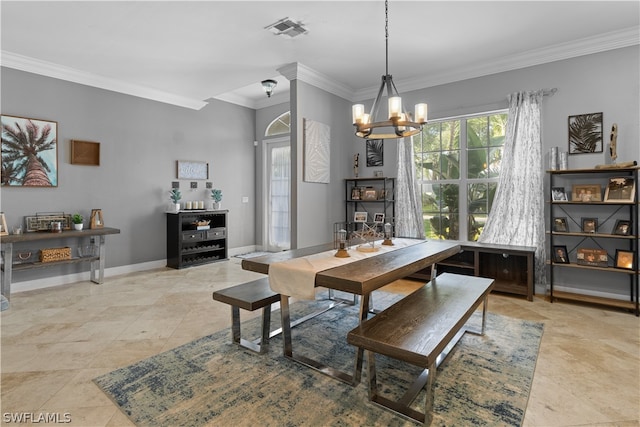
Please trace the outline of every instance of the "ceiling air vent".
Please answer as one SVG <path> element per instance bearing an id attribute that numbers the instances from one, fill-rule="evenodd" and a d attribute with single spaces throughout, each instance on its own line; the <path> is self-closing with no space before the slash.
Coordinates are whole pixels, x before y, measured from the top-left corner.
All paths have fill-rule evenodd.
<path id="1" fill-rule="evenodd" d="M 286 17 L 264 28 L 271 31 L 276 35 L 287 35 L 293 38 L 299 35 L 304 34 L 308 32 L 308 30 L 302 26 L 300 22 L 295 22 L 289 18 Z"/>

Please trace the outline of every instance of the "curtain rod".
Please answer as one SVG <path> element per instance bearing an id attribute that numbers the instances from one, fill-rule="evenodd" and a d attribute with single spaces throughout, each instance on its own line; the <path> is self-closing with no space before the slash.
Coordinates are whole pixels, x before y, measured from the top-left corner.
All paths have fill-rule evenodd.
<path id="1" fill-rule="evenodd" d="M 552 96 L 556 93 L 558 89 L 556 88 L 551 88 L 549 89 L 543 89 L 543 96 Z"/>

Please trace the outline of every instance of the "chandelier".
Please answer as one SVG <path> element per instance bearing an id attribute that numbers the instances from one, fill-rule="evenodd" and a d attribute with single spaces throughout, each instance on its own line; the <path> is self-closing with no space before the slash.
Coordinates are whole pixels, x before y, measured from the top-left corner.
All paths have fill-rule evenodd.
<path id="1" fill-rule="evenodd" d="M 373 103 L 372 108 L 369 114 L 364 113 L 364 104 L 355 104 L 352 108 L 353 123 L 356 128 L 355 135 L 362 138 L 371 139 L 396 139 L 411 136 L 420 132 L 427 121 L 427 103 L 420 103 L 415 105 L 415 113 L 413 118 L 404 108 L 401 98 L 389 73 L 388 58 L 388 0 L 385 0 L 385 53 L 386 67 L 378 93 Z M 380 102 L 386 89 L 388 101 L 388 117 L 384 120 L 379 120 L 379 114 Z"/>

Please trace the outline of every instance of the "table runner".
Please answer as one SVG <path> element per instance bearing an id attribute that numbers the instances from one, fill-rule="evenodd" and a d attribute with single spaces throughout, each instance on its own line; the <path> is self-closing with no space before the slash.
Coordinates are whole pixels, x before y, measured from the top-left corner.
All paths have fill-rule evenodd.
<path id="1" fill-rule="evenodd" d="M 315 277 L 317 272 L 329 269 L 360 260 L 390 252 L 394 250 L 426 242 L 426 240 L 395 238 L 393 246 L 381 245 L 381 240 L 376 242 L 377 252 L 362 252 L 353 247 L 349 252 L 350 257 L 346 258 L 335 257 L 336 249 L 307 256 L 274 263 L 269 266 L 269 280 L 271 289 L 275 292 L 292 297 L 309 300 L 315 299 Z"/>

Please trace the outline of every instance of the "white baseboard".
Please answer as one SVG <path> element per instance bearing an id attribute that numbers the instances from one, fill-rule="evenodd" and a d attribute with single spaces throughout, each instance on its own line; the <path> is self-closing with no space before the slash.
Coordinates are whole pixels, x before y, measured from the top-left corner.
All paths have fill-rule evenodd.
<path id="1" fill-rule="evenodd" d="M 11 294 L 27 291 L 41 289 L 90 280 L 90 270 L 86 272 L 55 276 L 39 279 L 17 282 L 13 282 L 11 286 Z M 104 278 L 109 277 L 136 272 L 166 267 L 166 259 L 136 264 L 107 268 L 104 271 Z"/>
<path id="2" fill-rule="evenodd" d="M 627 301 L 629 300 L 629 294 L 621 294 L 589 290 L 581 288 L 577 288 L 566 286 L 562 286 L 554 285 L 554 290 L 589 296 Z M 544 295 L 548 294 L 547 286 L 541 285 L 535 288 L 538 295 Z"/>
<path id="3" fill-rule="evenodd" d="M 11 286 L 11 294 L 22 292 L 58 286 L 90 280 L 90 271 L 85 272 L 55 276 L 39 279 L 17 282 L 13 282 Z M 108 268 L 104 269 L 104 278 L 108 277 L 166 267 L 167 259 L 162 259 L 154 261 Z M 255 245 L 229 249 L 229 257 L 241 254 L 253 252 L 257 249 Z"/>

